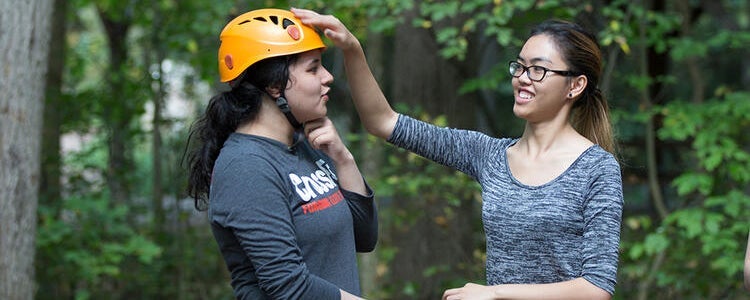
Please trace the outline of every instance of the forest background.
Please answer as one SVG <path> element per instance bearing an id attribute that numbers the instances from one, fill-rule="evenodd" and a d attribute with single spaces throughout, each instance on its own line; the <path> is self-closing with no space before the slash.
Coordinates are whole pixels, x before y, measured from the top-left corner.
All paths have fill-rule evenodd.
<path id="1" fill-rule="evenodd" d="M 186 193 L 186 166 L 184 160 L 190 126 L 213 94 L 226 88 L 216 80 L 218 34 L 227 21 L 245 11 L 263 7 L 303 7 L 338 16 L 361 39 L 375 75 L 396 110 L 445 126 L 474 129 L 495 136 L 519 136 L 524 124 L 512 115 L 512 92 L 506 63 L 515 58 L 532 25 L 552 17 L 577 21 L 597 34 L 605 57 L 604 74 L 600 87 L 608 97 L 620 148 L 625 198 L 616 299 L 750 299 L 742 289 L 742 262 L 750 221 L 750 134 L 750 59 L 750 3 L 739 0 L 532 1 L 528 0 L 302 0 L 298 1 L 160 0 L 1 0 L 0 57 L 4 72 L 0 86 L 0 235 L 0 299 L 231 299 L 232 295 L 227 272 L 207 224 L 205 213 L 196 211 Z M 444 289 L 470 282 L 483 283 L 485 254 L 479 188 L 467 177 L 378 141 L 363 131 L 350 100 L 340 53 L 332 46 L 324 55 L 324 65 L 336 76 L 328 112 L 349 145 L 377 195 L 381 232 L 376 251 L 359 256 L 364 296 L 370 299 L 438 299 Z"/>

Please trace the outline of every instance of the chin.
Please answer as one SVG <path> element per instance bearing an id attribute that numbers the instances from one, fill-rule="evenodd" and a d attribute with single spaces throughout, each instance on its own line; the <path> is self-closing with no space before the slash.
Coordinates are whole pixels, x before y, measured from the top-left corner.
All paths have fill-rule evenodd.
<path id="1" fill-rule="evenodd" d="M 313 114 L 315 115 L 309 115 L 309 117 L 307 117 L 305 122 L 307 122 L 320 119 L 326 117 L 327 115 L 326 111 L 322 111 L 324 112 Z"/>

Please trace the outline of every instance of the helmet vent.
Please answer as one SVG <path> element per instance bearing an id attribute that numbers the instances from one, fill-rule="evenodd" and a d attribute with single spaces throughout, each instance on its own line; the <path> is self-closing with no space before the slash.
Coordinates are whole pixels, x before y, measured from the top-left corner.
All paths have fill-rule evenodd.
<path id="1" fill-rule="evenodd" d="M 278 21 L 278 17 L 276 16 L 271 16 L 269 17 L 273 23 L 277 25 L 279 24 Z"/>
<path id="2" fill-rule="evenodd" d="M 284 18 L 282 22 L 282 26 L 285 30 L 288 26 L 294 25 L 294 22 L 286 18 Z"/>
<path id="3" fill-rule="evenodd" d="M 266 22 L 268 21 L 264 18 L 262 17 L 261 17 L 256 17 L 252 19 L 259 21 Z"/>

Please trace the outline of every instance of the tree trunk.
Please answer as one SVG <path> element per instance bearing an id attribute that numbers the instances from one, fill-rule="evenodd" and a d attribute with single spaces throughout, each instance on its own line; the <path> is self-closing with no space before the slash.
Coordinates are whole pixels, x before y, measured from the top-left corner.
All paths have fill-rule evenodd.
<path id="1" fill-rule="evenodd" d="M 392 76 L 391 86 L 393 87 L 393 102 L 403 102 L 413 105 L 419 105 L 432 116 L 445 115 L 453 127 L 474 129 L 476 124 L 475 100 L 465 95 L 459 95 L 458 90 L 468 75 L 463 73 L 459 66 L 438 56 L 440 48 L 431 32 L 425 29 L 413 27 L 410 18 L 396 29 Z M 409 13 L 406 17 L 409 18 L 413 17 L 413 13 Z"/>
<path id="2" fill-rule="evenodd" d="M 53 0 L 54 6 L 52 20 L 50 43 L 47 51 L 48 55 L 46 83 L 46 94 L 41 146 L 41 171 L 39 195 L 39 206 L 47 208 L 51 213 L 50 218 L 58 218 L 62 209 L 62 170 L 61 147 L 60 141 L 64 110 L 58 109 L 65 107 L 66 103 L 63 97 L 62 88 L 62 78 L 66 49 L 65 41 L 68 6 L 67 0 Z M 70 286 L 71 278 L 67 278 L 49 268 L 50 264 L 59 261 L 59 256 L 46 255 L 42 252 L 37 252 L 35 259 L 37 288 L 38 292 L 36 296 L 42 298 L 65 295 L 68 287 Z M 43 225 L 44 219 L 40 219 L 38 223 Z"/>
<path id="3" fill-rule="evenodd" d="M 690 79 L 690 86 L 692 90 L 691 102 L 697 104 L 703 103 L 705 95 L 705 82 L 701 62 L 696 56 L 685 57 L 684 64 Z M 692 28 L 694 20 L 700 17 L 694 13 L 699 10 L 695 10 L 685 1 L 675 1 L 675 7 L 678 13 L 682 16 L 681 29 L 680 35 L 690 38 L 692 34 Z"/>
<path id="4" fill-rule="evenodd" d="M 123 204 L 127 202 L 130 196 L 129 174 L 133 172 L 133 165 L 126 145 L 130 140 L 130 130 L 129 126 L 135 110 L 134 104 L 139 102 L 127 96 L 126 86 L 127 78 L 126 74 L 128 53 L 126 40 L 128 31 L 130 27 L 130 17 L 123 14 L 118 17 L 113 17 L 120 12 L 105 11 L 99 8 L 99 15 L 103 24 L 109 44 L 109 71 L 106 80 L 111 99 L 102 100 L 109 102 L 104 105 L 103 118 L 109 134 L 108 141 L 109 155 L 106 175 L 111 197 L 116 203 Z"/>
<path id="5" fill-rule="evenodd" d="M 0 75 L 0 299 L 33 299 L 34 291 L 34 270 L 33 265 L 35 249 L 36 215 L 40 174 L 40 140 L 44 101 L 44 81 L 47 65 L 47 51 L 50 35 L 50 21 L 52 14 L 52 0 L 34 0 L 22 1 L 0 0 L 0 65 L 2 69 Z"/>
<path id="6" fill-rule="evenodd" d="M 658 142 L 656 135 L 658 129 L 656 117 L 652 116 L 647 120 L 645 131 L 646 158 L 648 179 L 649 188 L 652 202 L 661 221 L 667 217 L 669 212 L 665 202 L 661 186 L 661 181 L 659 177 L 659 170 L 658 155 L 659 151 Z M 654 49 L 641 46 L 641 54 L 638 62 L 638 66 L 642 76 L 647 76 L 651 78 L 657 78 L 667 72 L 666 71 L 665 61 L 669 61 L 661 54 L 657 53 Z M 650 288 L 656 278 L 656 274 L 664 261 L 665 254 L 664 250 L 657 254 L 651 262 L 649 275 L 638 285 L 638 299 L 645 299 L 648 297 Z M 657 82 L 649 87 L 640 91 L 640 97 L 641 107 L 648 111 L 652 109 L 656 98 L 658 102 L 658 94 L 663 86 Z M 639 40 L 646 41 L 646 36 L 647 25 L 642 19 L 639 29 Z M 652 2 L 652 9 L 656 11 L 664 11 L 664 0 L 657 0 Z"/>
<path id="7" fill-rule="evenodd" d="M 61 197 L 61 148 L 60 144 L 62 116 L 60 110 L 55 108 L 64 105 L 62 90 L 62 78 L 65 55 L 66 16 L 68 7 L 66 0 L 54 0 L 50 44 L 48 48 L 48 55 L 46 83 L 46 94 L 43 125 L 42 132 L 42 146 L 41 151 L 42 163 L 41 168 L 40 205 L 45 205 L 54 208 L 54 212 L 59 212 Z"/>
<path id="8" fill-rule="evenodd" d="M 154 211 L 154 232 L 157 233 L 157 239 L 161 239 L 160 234 L 163 230 L 164 222 L 166 218 L 163 206 L 163 202 L 164 192 L 162 184 L 162 168 L 163 164 L 161 127 L 163 122 L 162 115 L 162 109 L 164 102 L 165 95 L 164 74 L 162 67 L 163 62 L 165 59 L 165 42 L 162 41 L 160 35 L 163 16 L 158 4 L 154 3 L 152 7 L 155 16 L 152 28 L 152 33 L 151 48 L 157 54 L 153 63 L 157 68 L 156 72 L 158 75 L 152 84 L 153 104 L 154 110 L 153 114 L 152 145 L 152 181 L 153 185 L 152 196 L 152 204 Z"/>
<path id="9" fill-rule="evenodd" d="M 368 134 L 363 128 L 359 122 L 354 122 L 358 127 L 352 126 L 352 131 L 358 131 L 361 137 L 360 148 L 361 157 L 357 157 L 362 172 L 365 178 L 377 178 L 379 167 L 383 160 L 383 151 L 382 147 L 371 147 L 372 143 L 368 142 Z M 378 262 L 378 252 L 381 247 L 376 247 L 374 251 L 369 253 L 360 254 L 360 274 L 362 295 L 366 297 L 375 294 L 380 287 L 380 279 L 377 272 Z M 384 42 L 385 38 L 382 34 L 370 31 L 368 34 L 367 44 L 365 44 L 368 62 L 372 69 L 373 75 L 378 82 L 384 82 L 383 69 L 381 66 L 385 66 L 384 49 Z M 353 113 L 352 120 L 358 120 L 355 109 L 349 109 Z M 376 202 L 378 206 L 381 203 L 376 194 Z M 383 226 L 381 221 L 379 229 L 382 233 Z"/>

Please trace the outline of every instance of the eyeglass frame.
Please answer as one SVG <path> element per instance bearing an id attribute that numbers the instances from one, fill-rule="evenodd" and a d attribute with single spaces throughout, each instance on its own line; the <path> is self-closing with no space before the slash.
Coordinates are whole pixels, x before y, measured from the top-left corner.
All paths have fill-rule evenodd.
<path id="1" fill-rule="evenodd" d="M 544 78 L 545 80 L 547 72 L 551 72 L 568 77 L 581 75 L 580 73 L 568 70 L 555 70 L 540 66 L 533 65 L 531 66 L 526 66 L 516 61 L 509 61 L 509 68 L 508 70 L 511 76 L 515 78 L 519 78 L 521 76 L 526 73 L 528 79 L 535 82 L 541 82 Z M 531 78 L 530 71 L 528 70 L 532 68 L 541 68 L 544 72 L 540 79 L 536 80 Z M 516 76 L 511 71 L 515 63 L 523 70 L 520 74 Z"/>

